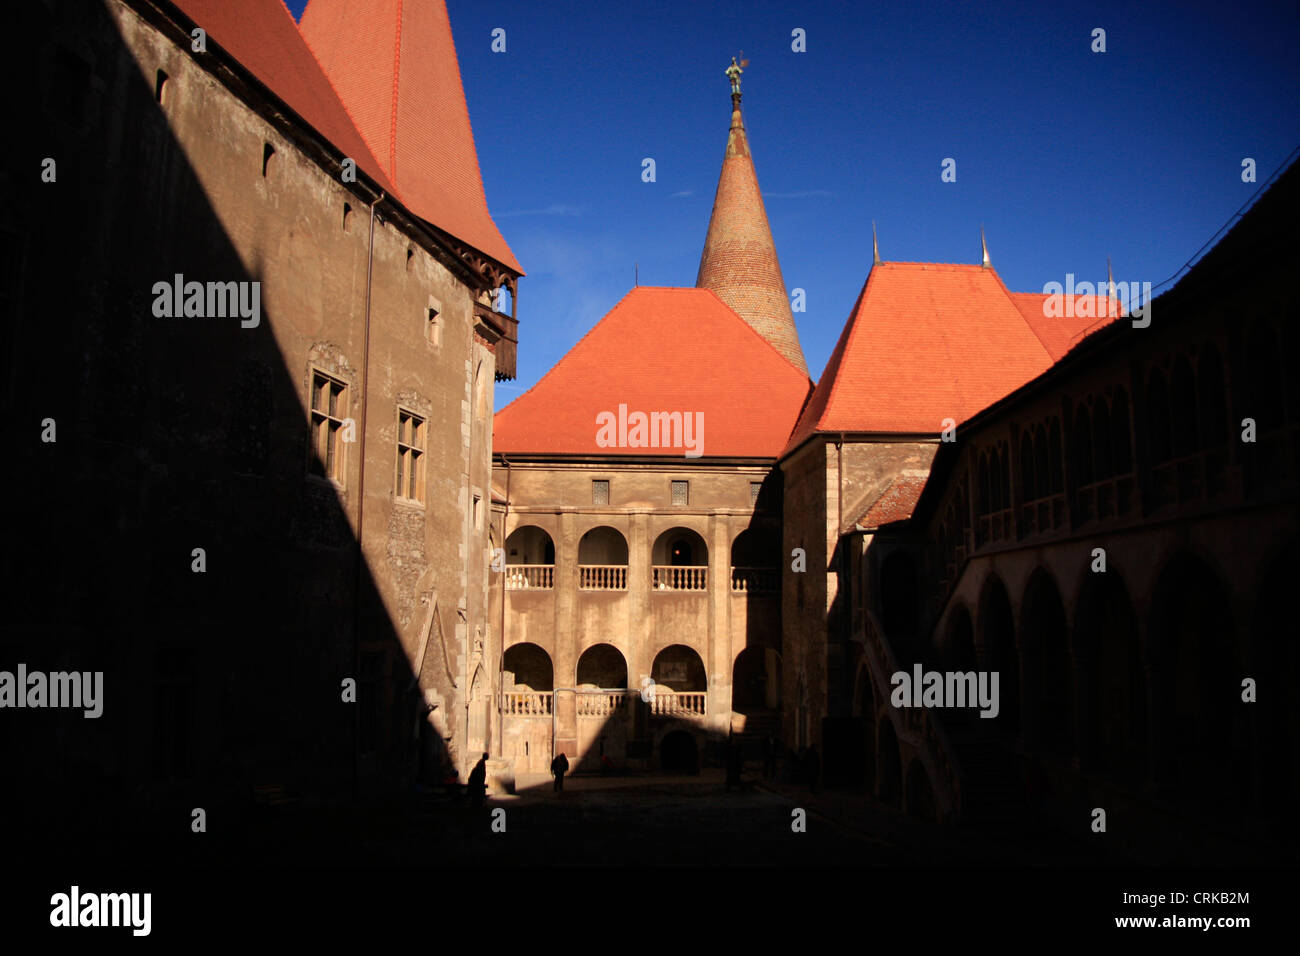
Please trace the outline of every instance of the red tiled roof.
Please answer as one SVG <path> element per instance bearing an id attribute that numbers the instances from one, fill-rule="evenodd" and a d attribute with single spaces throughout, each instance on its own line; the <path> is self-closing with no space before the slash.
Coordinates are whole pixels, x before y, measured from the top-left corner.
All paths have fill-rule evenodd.
<path id="1" fill-rule="evenodd" d="M 429 222 L 517 272 L 523 272 L 492 219 L 488 209 L 450 23 L 444 0 L 310 0 L 301 18 L 301 33 L 335 87 L 364 139 L 393 183 L 403 204 Z"/>
<path id="2" fill-rule="evenodd" d="M 684 449 L 664 440 L 656 447 L 603 447 L 597 443 L 598 416 L 607 412 L 617 417 L 622 404 L 628 412 L 703 412 L 703 457 L 774 457 L 779 454 L 812 387 L 811 380 L 707 289 L 635 287 L 530 390 L 495 415 L 492 447 L 499 452 L 599 455 L 684 455 Z"/>
<path id="3" fill-rule="evenodd" d="M 1116 299 L 1109 299 L 1105 296 L 1073 296 L 1071 302 L 1062 297 L 1060 307 L 1067 314 L 1049 317 L 1045 312 L 1050 295 L 1037 293 L 1009 293 L 1012 300 L 1054 361 L 1058 361 L 1087 335 L 1115 321 L 1121 314 L 1121 303 Z"/>
<path id="4" fill-rule="evenodd" d="M 346 157 L 350 158 L 386 192 L 394 188 L 367 146 L 315 58 L 307 46 L 283 0 L 173 0 L 179 9 L 221 47 Z"/>
<path id="5" fill-rule="evenodd" d="M 874 266 L 815 392 L 785 450 L 791 451 L 814 432 L 940 433 L 946 418 L 959 423 L 1050 367 L 1054 358 L 1035 333 L 993 269 L 975 265 L 886 262 Z"/>
<path id="6" fill-rule="evenodd" d="M 928 479 L 928 471 L 907 471 L 895 475 L 885 489 L 856 522 L 857 526 L 866 530 L 872 530 L 893 522 L 910 518 Z"/>
<path id="7" fill-rule="evenodd" d="M 789 301 L 744 128 L 741 110 L 733 108 L 728 140 L 697 277 L 697 287 L 710 289 L 797 367 L 807 372 Z"/>

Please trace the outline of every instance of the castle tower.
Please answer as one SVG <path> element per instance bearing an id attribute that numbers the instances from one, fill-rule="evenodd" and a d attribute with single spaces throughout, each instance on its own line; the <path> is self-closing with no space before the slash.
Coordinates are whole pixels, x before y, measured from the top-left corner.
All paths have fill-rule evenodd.
<path id="1" fill-rule="evenodd" d="M 711 290 L 793 364 L 807 375 L 807 367 L 800 345 L 749 148 L 740 107 L 740 67 L 733 56 L 731 65 L 725 73 L 731 81 L 732 117 L 725 155 L 698 273 L 697 287 Z"/>

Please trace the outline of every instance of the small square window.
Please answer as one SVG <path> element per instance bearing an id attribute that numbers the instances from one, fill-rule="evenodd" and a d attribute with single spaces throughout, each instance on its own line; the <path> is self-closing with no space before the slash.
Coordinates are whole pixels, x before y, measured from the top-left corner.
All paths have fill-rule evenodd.
<path id="1" fill-rule="evenodd" d="M 609 480 L 592 480 L 592 501 L 593 505 L 609 505 Z"/>
<path id="2" fill-rule="evenodd" d="M 398 415 L 397 453 L 395 493 L 397 497 L 420 503 L 424 503 L 424 470 L 425 422 L 423 418 L 399 407 Z"/>
<path id="3" fill-rule="evenodd" d="M 685 480 L 673 480 L 671 483 L 671 490 L 672 504 L 675 506 L 685 506 L 689 504 L 689 482 Z"/>

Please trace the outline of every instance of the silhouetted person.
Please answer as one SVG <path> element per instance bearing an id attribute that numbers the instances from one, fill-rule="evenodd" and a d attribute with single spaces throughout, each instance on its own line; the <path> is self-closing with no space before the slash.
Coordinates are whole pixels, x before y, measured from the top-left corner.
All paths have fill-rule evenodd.
<path id="1" fill-rule="evenodd" d="M 562 751 L 556 755 L 551 764 L 551 771 L 555 778 L 554 787 L 554 792 L 562 792 L 564 775 L 569 770 L 569 764 L 566 756 Z"/>
<path id="2" fill-rule="evenodd" d="M 776 774 L 776 745 L 771 732 L 764 737 L 764 754 L 763 775 L 764 779 L 772 779 Z"/>
<path id="3" fill-rule="evenodd" d="M 489 754 L 485 752 L 471 771 L 468 779 L 467 792 L 472 806 L 482 806 L 485 797 L 486 787 L 486 762 Z"/>

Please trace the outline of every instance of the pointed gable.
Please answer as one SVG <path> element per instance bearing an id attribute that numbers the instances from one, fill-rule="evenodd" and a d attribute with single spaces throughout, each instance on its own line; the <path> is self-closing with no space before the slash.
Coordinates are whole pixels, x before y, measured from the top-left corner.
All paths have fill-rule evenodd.
<path id="1" fill-rule="evenodd" d="M 738 100 L 733 111 L 726 150 L 698 273 L 697 287 L 711 290 L 800 370 L 807 372 L 806 362 L 800 345 L 739 108 Z"/>
<path id="2" fill-rule="evenodd" d="M 946 418 L 959 423 L 1049 368 L 1054 361 L 992 269 L 976 265 L 886 262 L 874 266 L 822 377 L 787 446 L 789 452 L 817 431 L 938 435 Z"/>
<path id="3" fill-rule="evenodd" d="M 350 116 L 308 47 L 282 0 L 173 0 L 182 13 L 205 32 L 210 42 L 214 41 L 320 135 L 327 139 L 344 157 L 354 158 L 359 168 L 386 191 L 393 188 L 355 126 Z"/>
<path id="4" fill-rule="evenodd" d="M 617 418 L 620 404 L 631 412 L 703 413 L 703 457 L 777 457 L 812 387 L 807 375 L 788 361 L 707 289 L 637 287 L 630 292 L 534 386 L 494 416 L 493 447 L 497 452 L 591 455 L 683 455 L 683 448 L 664 443 L 654 447 L 605 447 L 597 442 L 598 416 L 608 412 Z"/>
<path id="5" fill-rule="evenodd" d="M 444 0 L 310 0 L 301 18 L 301 32 L 341 98 L 361 134 L 396 189 L 402 203 L 430 223 L 516 272 L 523 272 L 489 213 L 449 19 Z"/>

